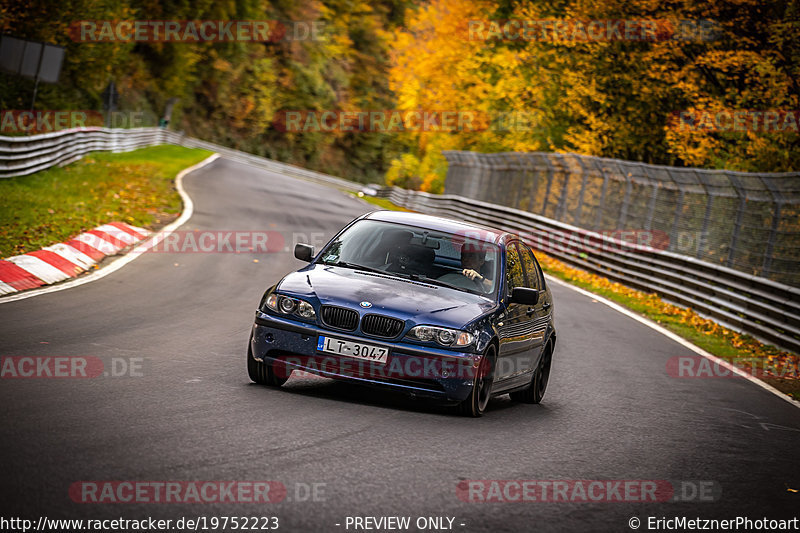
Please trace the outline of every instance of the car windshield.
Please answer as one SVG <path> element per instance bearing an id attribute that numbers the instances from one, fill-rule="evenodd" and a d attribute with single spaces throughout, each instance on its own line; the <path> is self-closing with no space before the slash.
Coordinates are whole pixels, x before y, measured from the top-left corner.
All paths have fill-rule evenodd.
<path id="1" fill-rule="evenodd" d="M 494 294 L 497 288 L 499 264 L 499 247 L 495 244 L 477 238 L 481 232 L 458 234 L 444 233 L 422 228 L 372 220 L 361 220 L 354 224 L 329 244 L 320 255 L 319 263 L 385 273 L 484 295 Z"/>

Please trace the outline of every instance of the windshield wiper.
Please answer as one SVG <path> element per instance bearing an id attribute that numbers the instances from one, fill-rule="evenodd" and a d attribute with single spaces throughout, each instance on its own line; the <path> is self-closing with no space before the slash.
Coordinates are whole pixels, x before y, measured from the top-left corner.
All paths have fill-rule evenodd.
<path id="1" fill-rule="evenodd" d="M 377 268 L 344 261 L 338 261 L 334 263 L 322 263 L 330 266 L 336 266 L 358 270 L 362 270 L 379 273 L 386 274 L 386 272 Z"/>

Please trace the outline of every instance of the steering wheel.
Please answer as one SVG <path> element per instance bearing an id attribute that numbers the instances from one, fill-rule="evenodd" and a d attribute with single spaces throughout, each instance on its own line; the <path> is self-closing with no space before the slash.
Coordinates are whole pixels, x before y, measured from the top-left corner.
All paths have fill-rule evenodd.
<path id="1" fill-rule="evenodd" d="M 466 289 L 475 290 L 482 293 L 485 293 L 484 287 L 482 282 L 476 278 L 477 279 L 471 279 L 461 273 L 451 272 L 439 277 L 440 280 Z"/>

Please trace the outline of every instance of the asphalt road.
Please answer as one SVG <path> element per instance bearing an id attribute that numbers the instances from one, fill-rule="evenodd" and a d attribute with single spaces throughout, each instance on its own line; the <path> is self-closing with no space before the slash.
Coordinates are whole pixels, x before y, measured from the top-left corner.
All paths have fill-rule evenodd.
<path id="1" fill-rule="evenodd" d="M 109 369 L 112 360 L 141 363 L 140 375 L 86 379 L 1 379 L 0 384 L 2 482 L 1 517 L 128 518 L 198 516 L 277 516 L 282 531 L 347 531 L 347 516 L 452 517 L 455 531 L 629 531 L 628 518 L 639 517 L 647 531 L 647 517 L 784 518 L 800 515 L 800 483 L 800 410 L 742 379 L 676 379 L 665 372 L 668 359 L 693 353 L 641 324 L 565 287 L 553 284 L 559 340 L 545 402 L 537 406 L 513 404 L 507 396 L 493 400 L 485 418 L 468 419 L 412 399 L 319 378 L 292 378 L 281 391 L 250 384 L 245 368 L 245 351 L 254 310 L 264 289 L 301 264 L 288 252 L 256 255 L 248 253 L 150 253 L 95 283 L 0 305 L 0 356 L 85 356 L 101 358 Z M 338 191 L 222 159 L 186 177 L 184 185 L 195 202 L 195 214 L 181 230 L 266 230 L 280 232 L 288 242 L 294 231 L 319 241 L 371 206 Z M 712 501 L 648 503 L 624 502 L 463 502 L 456 493 L 460 480 L 667 480 L 691 497 L 691 486 L 679 482 L 707 482 L 716 489 Z M 237 480 L 276 480 L 288 487 L 287 499 L 279 503 L 131 503 L 113 504 L 75 503 L 68 494 L 72 483 L 89 480 L 146 481 Z M 317 484 L 317 498 L 304 498 L 312 484 Z"/>

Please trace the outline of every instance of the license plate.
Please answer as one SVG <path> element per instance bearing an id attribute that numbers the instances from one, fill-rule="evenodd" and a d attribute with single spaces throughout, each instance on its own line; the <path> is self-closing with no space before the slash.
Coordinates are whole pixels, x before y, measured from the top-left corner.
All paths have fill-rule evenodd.
<path id="1" fill-rule="evenodd" d="M 317 346 L 317 350 L 330 353 L 385 364 L 388 358 L 389 350 L 385 348 L 363 343 L 352 342 L 324 336 L 319 336 Z"/>

